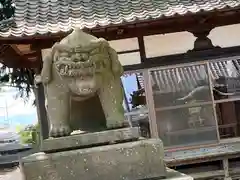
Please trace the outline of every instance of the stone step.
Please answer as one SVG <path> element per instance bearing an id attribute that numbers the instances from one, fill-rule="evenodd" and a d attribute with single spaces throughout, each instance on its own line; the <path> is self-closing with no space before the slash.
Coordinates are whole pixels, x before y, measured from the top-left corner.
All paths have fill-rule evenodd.
<path id="1" fill-rule="evenodd" d="M 166 177 L 166 168 L 163 160 L 164 156 L 164 151 L 161 139 L 148 139 L 146 140 L 141 140 L 137 141 L 103 146 L 67 151 L 52 153 L 48 154 L 44 153 L 39 153 L 31 155 L 22 159 L 21 164 L 21 168 L 26 180 L 64 180 L 80 180 L 78 179 L 88 180 L 139 180 L 155 178 L 159 179 Z"/>
<path id="2" fill-rule="evenodd" d="M 136 140 L 140 137 L 140 131 L 138 127 L 131 127 L 127 128 L 124 128 L 112 130 L 90 133 L 82 134 L 78 134 L 64 137 L 48 139 L 47 140 L 43 140 L 41 148 L 42 153 L 43 152 L 49 152 L 63 151 L 71 149 L 77 149 L 89 147 L 94 147 L 96 146 L 109 144 L 126 142 Z"/>

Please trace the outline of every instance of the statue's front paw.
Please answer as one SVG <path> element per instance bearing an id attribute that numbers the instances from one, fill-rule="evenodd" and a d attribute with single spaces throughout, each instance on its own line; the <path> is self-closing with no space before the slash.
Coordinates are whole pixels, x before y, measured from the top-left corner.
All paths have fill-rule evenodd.
<path id="1" fill-rule="evenodd" d="M 35 83 L 36 84 L 40 84 L 42 81 L 41 75 L 37 75 L 34 77 Z"/>
<path id="2" fill-rule="evenodd" d="M 72 131 L 70 127 L 66 125 L 60 125 L 58 126 L 53 126 L 50 131 L 50 136 L 53 137 L 59 137 L 68 136 L 70 135 Z"/>

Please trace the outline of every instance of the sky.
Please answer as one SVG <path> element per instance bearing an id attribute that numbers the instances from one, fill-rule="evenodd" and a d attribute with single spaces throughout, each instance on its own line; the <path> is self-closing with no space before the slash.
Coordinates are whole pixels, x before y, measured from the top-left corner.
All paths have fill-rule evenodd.
<path id="1" fill-rule="evenodd" d="M 36 109 L 37 108 L 32 105 L 32 100 L 34 99 L 34 95 L 32 93 L 30 96 L 29 102 L 27 103 L 24 102 L 23 99 L 15 97 L 18 91 L 17 89 L 8 87 L 4 87 L 4 92 L 0 92 L 0 128 L 2 128 L 7 125 L 9 124 L 11 128 L 14 128 L 19 125 L 24 126 L 31 124 L 35 124 L 37 121 L 37 116 Z"/>
<path id="2" fill-rule="evenodd" d="M 26 126 L 30 124 L 34 124 L 37 123 L 37 112 L 36 107 L 32 105 L 32 103 L 34 99 L 34 94 L 32 93 L 28 102 L 26 104 L 21 98 L 17 98 L 15 97 L 18 91 L 16 88 L 7 87 L 3 87 L 3 92 L 0 92 L 0 128 L 6 127 L 6 125 L 10 125 L 11 130 L 12 129 L 16 129 L 17 126 Z M 130 76 L 126 77 L 128 78 L 122 78 L 123 83 L 127 98 L 130 99 L 130 95 L 133 91 L 137 89 L 136 77 L 137 76 L 134 75 Z"/>

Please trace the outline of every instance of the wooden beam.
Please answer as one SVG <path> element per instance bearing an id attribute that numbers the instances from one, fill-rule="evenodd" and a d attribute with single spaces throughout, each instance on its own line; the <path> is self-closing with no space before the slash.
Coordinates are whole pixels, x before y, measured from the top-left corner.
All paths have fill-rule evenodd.
<path id="1" fill-rule="evenodd" d="M 145 63 L 124 66 L 124 70 L 127 71 L 143 69 L 150 68 L 158 66 L 166 66 L 176 64 L 193 62 L 202 61 L 200 60 L 205 59 L 222 58 L 232 56 L 240 56 L 240 46 L 236 46 L 238 47 L 222 48 L 215 48 L 206 50 L 198 51 L 190 51 L 186 53 L 173 55 L 170 55 L 159 57 L 145 58 L 147 59 L 143 62 Z M 3 63 L 7 65 L 9 64 L 12 67 L 17 67 L 17 66 L 29 68 L 37 68 L 41 62 L 35 56 L 35 59 L 29 60 L 27 61 L 15 62 L 15 65 L 9 62 L 13 59 L 6 59 Z"/>
<path id="2" fill-rule="evenodd" d="M 146 21 L 141 23 L 133 24 L 128 24 L 117 26 L 113 26 L 105 28 L 92 29 L 90 33 L 98 37 L 103 37 L 108 40 L 136 37 L 140 37 L 148 35 L 163 33 L 180 31 L 184 31 L 186 30 L 192 32 L 196 31 L 197 29 L 201 29 L 205 30 L 214 28 L 215 26 L 226 25 L 236 23 L 240 23 L 240 11 L 237 10 L 233 11 L 226 12 L 218 13 L 220 12 L 204 13 L 198 13 L 193 15 L 183 16 L 179 16 L 175 18 L 166 18 L 156 21 Z M 33 36 L 18 38 L 11 37 L 7 38 L 0 38 L 0 43 L 4 44 L 9 43 L 31 43 L 31 47 L 30 49 L 35 51 L 37 50 L 50 48 L 55 42 L 60 40 L 70 32 L 65 33 L 51 34 L 45 35 Z M 35 67 L 34 63 L 40 63 L 36 57 L 37 56 L 33 51 L 24 56 L 21 61 L 20 66 L 26 65 L 28 67 Z M 153 60 L 151 58 L 146 60 L 142 57 L 145 62 L 140 65 L 143 68 L 155 66 L 158 64 L 158 61 Z M 162 59 L 160 64 L 168 64 L 165 59 L 169 59 L 166 57 L 156 58 L 158 59 Z M 16 61 L 20 61 L 20 58 L 16 56 L 12 60 Z M 8 62 L 11 58 L 7 58 L 7 56 L 3 54 L 2 59 L 6 58 Z M 181 55 L 176 57 L 189 56 L 193 56 L 188 53 L 185 55 Z M 7 54 L 10 55 L 14 52 L 10 52 L 7 48 Z M 21 57 L 19 52 L 15 49 L 15 53 Z M 186 58 L 182 58 L 175 63 L 178 63 Z M 134 65 L 129 68 L 135 67 L 139 67 L 139 65 Z M 143 51 L 141 56 L 145 56 L 144 55 Z M 169 62 L 173 62 L 172 58 Z M 7 62 L 7 63 L 11 63 L 13 67 L 13 63 Z M 222 54 L 221 52 L 218 53 Z"/>
<path id="3" fill-rule="evenodd" d="M 22 68 L 26 67 L 27 68 L 34 68 L 38 66 L 40 62 L 38 61 L 36 51 L 34 54 L 34 52 L 24 55 L 20 49 L 15 45 L 8 45 L 9 48 L 5 48 L 4 52 L 0 55 L 0 62 L 5 65 L 9 67 L 10 68 L 15 68 L 17 67 Z"/>
<path id="4" fill-rule="evenodd" d="M 17 58 L 15 59 L 10 60 L 12 61 L 16 61 L 16 59 L 18 60 L 20 60 L 24 65 L 24 61 L 25 63 L 27 61 L 28 62 L 31 57 L 32 59 L 32 56 L 30 57 L 25 56 L 23 53 L 16 45 L 13 44 L 9 46 L 15 51 L 18 56 Z M 30 55 L 36 56 L 36 54 L 32 54 Z"/>
<path id="5" fill-rule="evenodd" d="M 23 56 L 27 58 L 37 57 L 37 52 L 34 51 L 34 52 L 25 53 Z"/>
<path id="6" fill-rule="evenodd" d="M 11 44 L 10 46 L 19 56 L 23 56 L 22 52 L 20 50 L 15 44 Z"/>
<path id="7" fill-rule="evenodd" d="M 140 54 L 142 64 L 146 59 L 146 53 L 145 48 L 144 37 L 143 36 L 139 36 L 138 38 L 138 42 Z"/>
<path id="8" fill-rule="evenodd" d="M 38 64 L 38 62 L 30 61 L 27 60 L 23 61 L 17 61 L 19 60 L 14 61 L 11 59 L 4 59 L 4 61 L 2 60 L 0 60 L 0 64 L 1 63 L 5 65 L 10 68 L 30 68 L 28 69 L 33 68 L 37 68 Z"/>
<path id="9" fill-rule="evenodd" d="M 196 62 L 209 59 L 214 59 L 227 57 L 236 56 L 240 56 L 240 46 L 235 46 L 237 47 L 221 48 L 216 48 L 205 50 L 194 51 L 190 51 L 186 53 L 157 57 L 148 58 L 143 62 L 145 63 L 124 66 L 124 70 L 127 71 L 131 71 L 156 67 L 163 66 L 167 66 L 179 64 L 183 63 L 187 63 Z"/>
<path id="10" fill-rule="evenodd" d="M 55 42 L 59 42 L 64 36 L 63 37 L 59 38 L 61 37 L 55 39 L 51 39 L 43 41 L 32 42 L 31 46 L 31 50 L 33 50 L 38 51 L 42 49 L 46 49 L 51 48 L 54 44 Z"/>

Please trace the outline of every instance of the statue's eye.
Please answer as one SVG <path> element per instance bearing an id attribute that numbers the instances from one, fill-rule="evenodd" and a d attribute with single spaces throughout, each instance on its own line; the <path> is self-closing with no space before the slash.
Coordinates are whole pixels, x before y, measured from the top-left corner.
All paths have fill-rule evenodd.
<path id="1" fill-rule="evenodd" d="M 91 52 L 90 50 L 90 55 L 100 54 L 99 53 L 99 48 L 97 48 L 93 49 Z"/>
<path id="2" fill-rule="evenodd" d="M 87 53 L 83 53 L 82 55 L 82 59 L 86 61 L 89 59 L 89 55 Z"/>
<path id="3" fill-rule="evenodd" d="M 80 53 L 76 53 L 75 56 L 75 57 L 80 59 L 81 58 L 81 54 Z"/>

